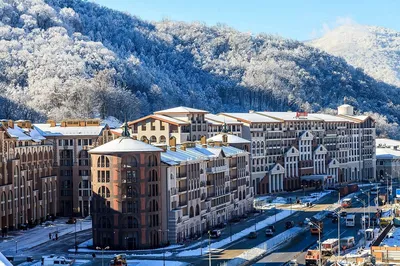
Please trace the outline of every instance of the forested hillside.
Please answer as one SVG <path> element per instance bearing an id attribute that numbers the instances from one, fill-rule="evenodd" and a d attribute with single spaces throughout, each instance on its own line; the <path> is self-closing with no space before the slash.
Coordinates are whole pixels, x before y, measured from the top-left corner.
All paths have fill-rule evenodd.
<path id="1" fill-rule="evenodd" d="M 150 23 L 124 13 L 111 10 L 86 1 L 74 0 L 0 0 L 0 90 L 1 96 L 0 113 L 2 117 L 40 119 L 47 117 L 59 119 L 65 117 L 114 116 L 121 119 L 126 115 L 131 119 L 159 109 L 179 105 L 201 108 L 214 112 L 224 111 L 279 110 L 330 111 L 343 103 L 344 96 L 360 112 L 370 111 L 387 116 L 390 121 L 398 121 L 400 114 L 400 98 L 396 87 L 374 80 L 362 71 L 347 64 L 344 60 L 298 42 L 270 35 L 252 35 L 240 32 L 223 25 L 211 27 L 198 23 L 191 24 L 169 21 Z"/>

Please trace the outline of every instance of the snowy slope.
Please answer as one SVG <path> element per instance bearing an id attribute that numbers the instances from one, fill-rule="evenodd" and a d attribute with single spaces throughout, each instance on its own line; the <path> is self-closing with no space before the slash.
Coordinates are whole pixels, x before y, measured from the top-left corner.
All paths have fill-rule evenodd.
<path id="1" fill-rule="evenodd" d="M 312 46 L 320 49 L 336 56 L 343 57 L 347 62 L 355 67 L 363 68 L 366 73 L 378 80 L 400 87 L 400 33 L 393 30 L 381 27 L 360 25 L 356 24 L 350 24 L 348 25 L 343 25 L 327 33 L 323 37 L 309 42 L 308 44 Z"/>

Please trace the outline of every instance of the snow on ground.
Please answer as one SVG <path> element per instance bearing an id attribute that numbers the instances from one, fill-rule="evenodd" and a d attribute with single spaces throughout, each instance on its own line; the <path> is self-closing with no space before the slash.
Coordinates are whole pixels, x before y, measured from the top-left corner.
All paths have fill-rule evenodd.
<path id="1" fill-rule="evenodd" d="M 4 239 L 0 244 L 0 249 L 3 253 L 8 254 L 15 254 L 16 244 L 18 247 L 18 253 L 22 253 L 22 251 L 26 250 L 44 243 L 48 241 L 54 241 L 49 239 L 49 233 L 54 233 L 58 232 L 59 237 L 70 233 L 75 232 L 75 224 L 66 224 L 67 218 L 59 218 L 52 222 L 47 223 L 50 226 L 45 226 L 46 222 L 41 226 L 39 225 L 32 229 L 29 229 L 25 231 L 14 231 L 10 232 L 8 238 Z M 86 230 L 92 227 L 92 219 L 83 219 L 77 221 L 76 227 L 76 231 Z"/>
<path id="2" fill-rule="evenodd" d="M 12 266 L 12 265 L 2 253 L 0 251 L 0 266 Z"/>
<path id="3" fill-rule="evenodd" d="M 217 242 L 211 243 L 211 252 L 216 249 L 218 249 L 224 246 L 229 244 L 234 241 L 247 236 L 250 232 L 254 231 L 254 225 L 250 225 L 247 229 L 242 230 L 242 231 L 232 235 L 232 240 L 228 237 Z M 264 221 L 257 222 L 256 226 L 257 230 L 263 229 L 267 226 L 276 222 L 284 219 L 291 215 L 291 211 L 289 210 L 284 210 L 276 214 L 276 221 L 275 219 L 275 215 L 269 217 L 263 220 Z M 201 249 L 200 248 L 191 250 L 186 250 L 181 252 L 176 255 L 179 257 L 201 256 L 201 251 L 203 254 L 208 253 L 210 247 L 206 247 Z M 295 213 L 294 210 L 292 213 Z"/>
<path id="4" fill-rule="evenodd" d="M 278 248 L 282 244 L 288 240 L 294 238 L 306 229 L 298 227 L 295 227 L 283 232 L 272 238 L 262 243 L 255 247 L 244 252 L 238 256 L 234 259 L 228 261 L 227 266 L 237 266 L 241 265 L 245 262 L 248 262 L 256 258 L 261 255 L 272 252 Z"/>
<path id="5" fill-rule="evenodd" d="M 127 262 L 128 266 L 160 266 L 164 265 L 168 266 L 182 266 L 189 265 L 188 263 L 176 261 L 165 261 L 165 264 L 164 263 L 164 261 L 160 260 L 127 260 Z"/>
<path id="6" fill-rule="evenodd" d="M 387 245 L 388 246 L 396 246 L 400 247 L 400 228 L 395 228 L 395 229 L 387 234 L 386 238 L 382 241 L 381 246 Z"/>
<path id="7" fill-rule="evenodd" d="M 101 258 L 112 258 L 117 254 L 125 253 L 125 254 L 129 252 L 130 254 L 126 254 L 128 258 L 141 257 L 164 257 L 162 256 L 168 257 L 173 256 L 171 252 L 150 253 L 140 254 L 130 253 L 133 250 L 104 250 L 104 255 L 102 254 L 97 254 L 96 257 Z M 103 251 L 102 250 L 98 250 L 85 248 L 79 248 L 78 253 L 91 253 L 89 254 L 96 253 L 103 253 Z M 73 253 L 75 252 L 75 249 L 69 249 L 68 252 Z M 152 250 L 144 250 L 142 250 L 148 252 Z M 155 249 L 151 251 L 156 251 Z M 133 251 L 135 252 L 140 252 L 138 251 Z M 158 249 L 159 252 L 161 250 L 159 249 Z"/>
<path id="8" fill-rule="evenodd" d="M 89 247 L 93 246 L 93 239 L 90 239 L 86 241 L 79 244 L 78 247 L 80 248 Z"/>

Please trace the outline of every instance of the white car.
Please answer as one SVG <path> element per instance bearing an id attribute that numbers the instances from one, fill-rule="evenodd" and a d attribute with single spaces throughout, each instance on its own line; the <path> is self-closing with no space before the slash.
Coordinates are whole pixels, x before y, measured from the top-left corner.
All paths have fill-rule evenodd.
<path id="1" fill-rule="evenodd" d="M 273 236 L 274 234 L 273 230 L 271 229 L 266 229 L 265 234 L 267 236 Z"/>
<path id="2" fill-rule="evenodd" d="M 297 260 L 295 259 L 293 260 L 291 260 L 288 264 L 288 266 L 298 266 Z"/>

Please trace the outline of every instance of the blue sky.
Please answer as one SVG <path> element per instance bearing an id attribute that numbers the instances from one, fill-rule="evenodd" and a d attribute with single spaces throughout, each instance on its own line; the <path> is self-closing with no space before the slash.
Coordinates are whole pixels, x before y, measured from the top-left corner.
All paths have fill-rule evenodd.
<path id="1" fill-rule="evenodd" d="M 128 12 L 145 20 L 158 21 L 164 18 L 182 21 L 200 21 L 212 26 L 220 22 L 241 31 L 250 32 L 255 34 L 263 32 L 271 34 L 277 34 L 289 38 L 300 40 L 306 40 L 321 36 L 324 32 L 344 23 L 355 23 L 381 26 L 400 31 L 400 1 L 394 0 L 240 0 L 121 0 L 90 0 L 94 2 L 115 9 Z"/>

